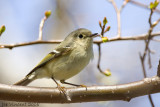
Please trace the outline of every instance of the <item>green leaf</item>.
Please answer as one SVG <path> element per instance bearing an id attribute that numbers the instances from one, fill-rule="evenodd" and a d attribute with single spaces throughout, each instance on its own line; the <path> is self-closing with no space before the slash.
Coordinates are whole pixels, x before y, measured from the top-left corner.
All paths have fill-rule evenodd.
<path id="1" fill-rule="evenodd" d="M 6 28 L 4 24 L 3 26 L 0 27 L 0 36 L 1 36 L 3 32 L 4 32 Z"/>
<path id="2" fill-rule="evenodd" d="M 107 39 L 109 38 L 105 37 L 100 38 L 102 39 L 103 43 L 107 42 L 109 40 Z"/>
<path id="3" fill-rule="evenodd" d="M 103 73 L 107 76 L 111 76 L 111 73 L 109 69 L 107 70 Z"/>
<path id="4" fill-rule="evenodd" d="M 153 2 L 151 2 L 149 7 L 150 9 L 154 9 L 158 6 L 159 2 L 160 1 L 155 0 L 154 4 Z"/>
<path id="5" fill-rule="evenodd" d="M 104 32 L 106 32 L 110 30 L 110 26 L 108 26 Z"/>
<path id="6" fill-rule="evenodd" d="M 108 22 L 106 17 L 104 17 L 103 21 L 103 25 L 106 25 L 107 23 Z"/>

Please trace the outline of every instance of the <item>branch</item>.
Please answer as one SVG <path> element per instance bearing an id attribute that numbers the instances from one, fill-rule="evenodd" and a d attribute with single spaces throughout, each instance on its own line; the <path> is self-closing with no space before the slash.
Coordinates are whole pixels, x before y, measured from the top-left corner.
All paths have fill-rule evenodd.
<path id="1" fill-rule="evenodd" d="M 124 0 L 123 3 L 120 8 L 120 11 L 122 11 L 125 6 L 126 6 L 129 1 L 130 0 Z"/>
<path id="2" fill-rule="evenodd" d="M 143 55 L 140 55 L 140 58 L 143 71 L 144 78 L 148 77 L 147 76 L 145 66 L 145 59 L 148 52 L 148 60 L 149 68 L 151 68 L 152 67 L 151 62 L 151 54 L 150 56 L 151 52 L 149 46 L 150 40 L 152 39 L 151 35 L 154 27 L 159 23 L 160 19 L 158 19 L 153 25 L 152 22 L 152 18 L 153 12 L 156 7 L 153 9 L 151 7 L 150 11 L 151 11 L 149 16 L 149 20 L 148 20 L 150 27 L 148 31 L 148 36 L 146 40 L 145 41 L 145 47 Z M 149 93 L 148 97 L 152 107 L 155 107 L 151 96 Z"/>
<path id="3" fill-rule="evenodd" d="M 144 78 L 148 77 L 146 75 L 145 65 L 144 62 L 148 51 L 148 62 L 151 69 L 151 59 L 150 54 L 151 52 L 149 46 L 150 41 L 152 38 L 152 32 L 154 27 L 160 22 L 160 18 L 152 24 L 152 19 L 153 11 L 151 8 L 151 10 L 148 22 L 149 22 L 150 27 L 148 31 L 148 35 L 146 40 L 145 38 L 145 47 L 143 55 L 140 55 L 141 62 L 143 70 Z"/>
<path id="4" fill-rule="evenodd" d="M 12 49 L 16 47 L 26 46 L 30 45 L 41 44 L 57 44 L 63 41 L 61 40 L 50 40 L 46 41 L 42 40 L 38 40 L 34 41 L 28 42 L 13 44 L 0 44 L 0 48 L 7 48 Z"/>
<path id="5" fill-rule="evenodd" d="M 51 13 L 50 9 L 49 11 L 46 11 L 45 14 L 44 18 L 42 18 L 42 19 L 39 26 L 39 36 L 38 40 L 42 40 L 42 33 L 43 27 L 45 22 L 51 14 Z"/>
<path id="6" fill-rule="evenodd" d="M 59 90 L 56 88 L 33 87 L 29 87 L 10 85 L 0 84 L 0 100 L 12 101 L 25 102 L 29 102 L 48 103 L 71 103 L 88 102 L 101 101 L 120 100 L 129 101 L 133 98 L 141 96 L 160 92 L 160 78 L 157 76 L 150 78 L 146 78 L 140 81 L 135 82 L 126 84 L 110 86 L 91 86 L 87 87 L 87 89 L 83 87 L 69 88 L 65 88 L 66 91 L 71 98 L 71 101 L 69 101 L 65 98 L 63 94 L 60 94 Z"/>
<path id="7" fill-rule="evenodd" d="M 129 3 L 131 3 L 138 6 L 142 7 L 146 9 L 147 9 L 151 10 L 150 9 L 148 6 L 148 5 L 143 4 L 139 2 L 133 0 L 129 0 Z M 160 13 L 160 10 L 158 9 L 153 10 L 158 13 Z"/>
<path id="8" fill-rule="evenodd" d="M 118 35 L 117 33 L 118 37 L 121 37 L 121 15 L 120 17 L 121 13 L 122 7 L 123 9 L 126 4 L 123 4 L 121 8 L 119 10 L 114 0 L 108 0 L 113 6 L 116 12 L 117 18 L 118 30 L 117 28 L 118 32 L 117 30 Z"/>
<path id="9" fill-rule="evenodd" d="M 102 70 L 100 66 L 101 58 L 101 48 L 100 44 L 96 44 L 98 45 L 98 60 L 97 67 L 101 74 L 102 73 L 104 76 L 105 74 Z"/>
<path id="10" fill-rule="evenodd" d="M 159 59 L 159 63 L 157 71 L 157 76 L 159 76 L 160 78 L 160 61 Z"/>
<path id="11" fill-rule="evenodd" d="M 37 40 L 39 41 L 34 41 L 21 43 L 13 44 L 0 44 L 0 49 L 5 48 L 12 49 L 16 47 L 26 46 L 30 45 L 41 44 L 57 44 L 63 41 L 61 40 L 50 40 L 46 41 L 42 40 Z M 144 34 L 142 35 L 133 36 L 125 37 L 119 37 L 121 38 L 118 37 L 110 38 L 108 42 L 118 41 L 131 40 L 146 40 L 148 36 L 148 34 Z M 160 35 L 160 32 L 156 32 L 158 33 L 152 33 L 151 36 L 152 38 Z M 94 41 L 95 44 L 103 43 L 103 41 L 99 40 L 101 41 Z"/>
<path id="12" fill-rule="evenodd" d="M 114 0 L 108 0 L 108 2 L 110 2 L 113 6 L 116 12 L 120 11 L 119 10 Z"/>

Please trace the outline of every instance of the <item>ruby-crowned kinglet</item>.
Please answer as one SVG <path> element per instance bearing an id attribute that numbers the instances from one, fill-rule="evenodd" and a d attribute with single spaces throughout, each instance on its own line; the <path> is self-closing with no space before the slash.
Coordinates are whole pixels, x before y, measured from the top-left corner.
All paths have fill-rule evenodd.
<path id="1" fill-rule="evenodd" d="M 63 42 L 62 42 L 51 52 L 32 70 L 25 78 L 14 84 L 17 85 L 23 85 L 23 86 L 27 85 L 31 82 L 36 79 L 45 78 L 52 78 L 56 83 L 58 87 L 58 88 L 62 89 L 58 83 L 57 84 L 56 80 L 60 80 L 61 83 L 77 86 L 80 86 L 78 85 L 66 82 L 64 81 L 67 79 L 79 73 L 89 62 L 93 56 L 93 51 L 92 44 L 93 46 L 93 41 L 92 37 L 96 36 L 97 34 L 98 33 L 92 34 L 89 30 L 82 28 L 81 28 L 72 32 L 67 36 Z"/>

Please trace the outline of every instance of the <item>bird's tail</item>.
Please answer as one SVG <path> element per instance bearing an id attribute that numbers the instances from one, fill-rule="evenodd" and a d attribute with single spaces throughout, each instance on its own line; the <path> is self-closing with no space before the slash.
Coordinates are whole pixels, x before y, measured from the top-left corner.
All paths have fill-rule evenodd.
<path id="1" fill-rule="evenodd" d="M 18 85 L 25 86 L 32 82 L 34 79 L 30 79 L 27 77 L 25 77 L 25 78 L 15 83 L 14 85 Z"/>

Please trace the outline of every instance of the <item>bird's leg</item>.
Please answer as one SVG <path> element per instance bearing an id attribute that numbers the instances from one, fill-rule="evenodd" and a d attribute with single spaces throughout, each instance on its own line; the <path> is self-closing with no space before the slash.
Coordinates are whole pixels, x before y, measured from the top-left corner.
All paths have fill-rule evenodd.
<path id="1" fill-rule="evenodd" d="M 69 97 L 64 89 L 64 87 L 62 87 L 52 76 L 52 80 L 57 84 L 57 88 L 60 89 L 58 90 L 64 94 L 68 101 L 71 101 L 71 98 Z"/>
<path id="2" fill-rule="evenodd" d="M 63 84 L 66 84 L 74 86 L 84 87 L 88 87 L 84 85 L 83 84 L 81 85 L 79 85 L 71 83 L 65 82 L 65 80 L 61 80 L 59 81 Z"/>

